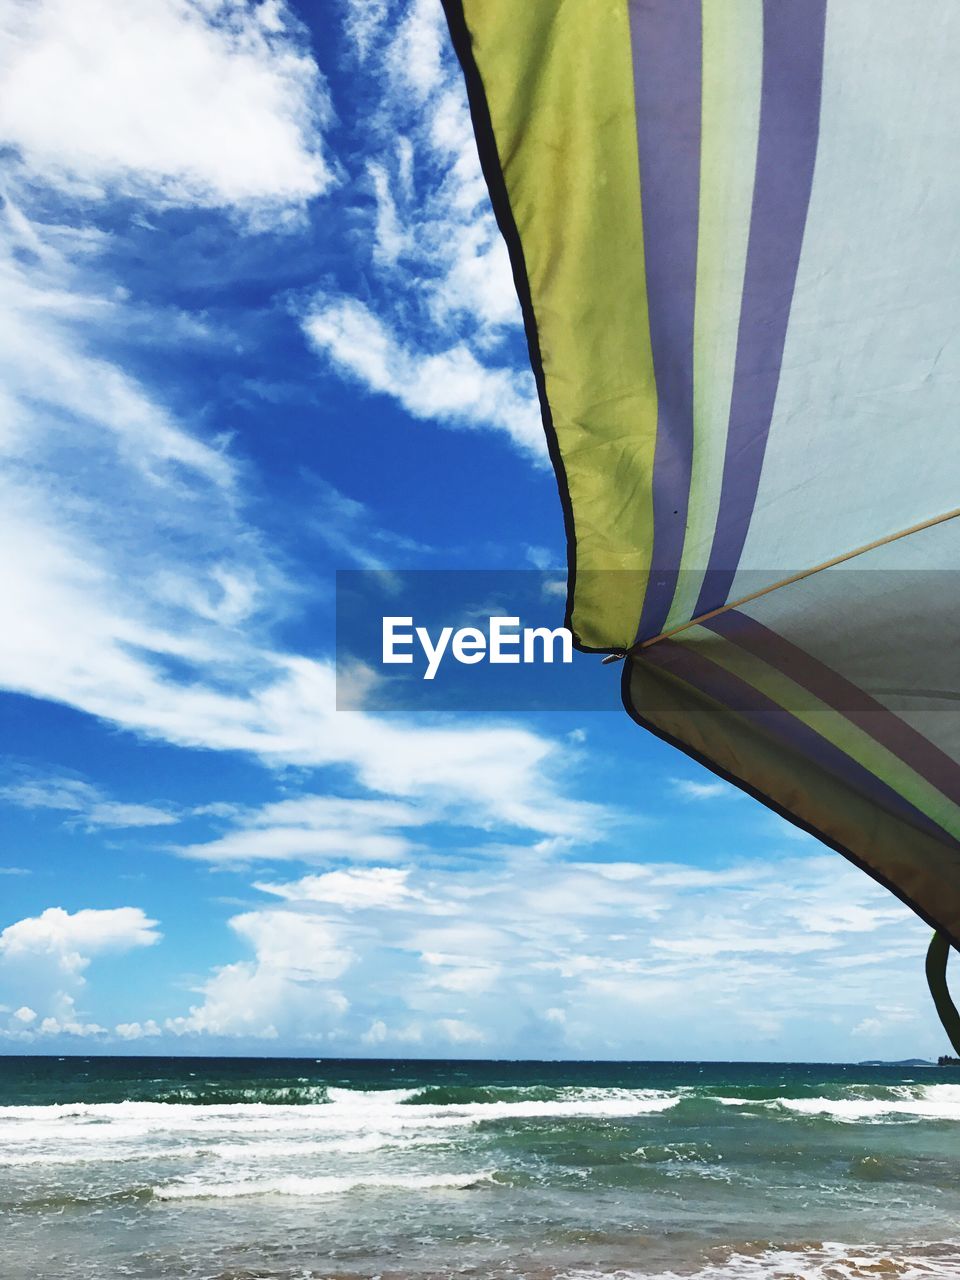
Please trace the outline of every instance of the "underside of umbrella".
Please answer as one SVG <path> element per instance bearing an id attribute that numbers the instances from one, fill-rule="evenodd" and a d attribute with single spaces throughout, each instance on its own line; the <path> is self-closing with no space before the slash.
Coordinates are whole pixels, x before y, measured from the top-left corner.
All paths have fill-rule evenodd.
<path id="1" fill-rule="evenodd" d="M 960 368 L 960 167 L 956 163 L 960 10 L 951 0 L 906 0 L 879 10 L 873 0 L 562 0 L 444 0 L 451 32 L 464 71 L 484 172 L 511 257 L 566 522 L 569 561 L 567 621 L 581 650 L 624 657 L 622 695 L 632 718 L 839 851 L 912 906 L 943 938 L 941 978 L 949 944 L 960 945 L 960 703 L 955 640 L 960 633 L 960 456 L 957 403 Z"/>

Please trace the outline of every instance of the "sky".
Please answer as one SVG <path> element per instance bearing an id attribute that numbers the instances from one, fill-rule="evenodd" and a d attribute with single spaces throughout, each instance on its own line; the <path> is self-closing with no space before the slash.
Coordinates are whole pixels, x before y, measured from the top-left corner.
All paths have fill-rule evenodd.
<path id="1" fill-rule="evenodd" d="M 620 709 L 618 668 L 579 658 L 596 710 L 384 710 L 374 682 L 359 681 L 351 710 L 336 710 L 336 570 L 523 570 L 563 574 L 563 528 L 507 257 L 490 210 L 439 0 L 335 0 L 301 5 L 237 0 L 0 0 L 0 599 L 0 1053 L 829 1060 L 935 1056 L 946 1049 L 922 979 L 927 930 L 901 903 L 839 857 L 636 726 Z"/>

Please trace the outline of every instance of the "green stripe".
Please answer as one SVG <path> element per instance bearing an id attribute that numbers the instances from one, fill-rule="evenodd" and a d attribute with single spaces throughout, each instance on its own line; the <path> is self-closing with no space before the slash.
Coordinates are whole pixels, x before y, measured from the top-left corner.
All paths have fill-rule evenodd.
<path id="1" fill-rule="evenodd" d="M 686 532 L 677 587 L 665 629 L 687 622 L 693 615 L 709 556 L 719 507 L 753 193 L 757 149 L 762 72 L 762 0 L 702 0 L 703 59 L 699 233 L 694 341 L 694 448 Z"/>
<path id="2" fill-rule="evenodd" d="M 956 838 L 960 838 L 960 808 L 931 783 L 840 712 L 826 705 L 782 671 L 704 627 L 694 627 L 683 633 L 682 640 L 696 645 L 700 655 L 751 685 L 857 762 Z"/>
<path id="3" fill-rule="evenodd" d="M 895 814 L 883 810 L 826 769 L 778 741 L 756 723 L 748 722 L 675 676 L 641 661 L 628 660 L 624 665 L 624 703 L 634 717 L 785 816 L 795 820 L 856 863 L 960 945 L 960 880 L 956 851 Z"/>
<path id="4" fill-rule="evenodd" d="M 633 642 L 649 566 L 652 540 L 651 483 L 657 419 L 657 403 L 649 335 L 628 11 L 624 0 L 566 0 L 564 4 L 518 3 L 514 0 L 465 0 L 464 10 L 485 91 L 501 167 L 521 242 L 538 330 L 546 388 L 575 516 L 576 584 L 572 616 L 573 629 L 584 646 L 600 648 Z"/>

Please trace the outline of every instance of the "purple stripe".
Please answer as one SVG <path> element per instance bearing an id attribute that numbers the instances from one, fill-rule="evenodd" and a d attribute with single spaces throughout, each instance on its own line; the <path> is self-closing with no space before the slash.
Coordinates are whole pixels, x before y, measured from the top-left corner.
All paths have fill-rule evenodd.
<path id="1" fill-rule="evenodd" d="M 778 668 L 824 703 L 843 715 L 955 803 L 960 804 L 960 766 L 934 744 L 863 690 L 791 642 L 754 619 L 732 610 L 703 624 L 745 650 Z"/>
<path id="2" fill-rule="evenodd" d="M 674 593 L 684 540 L 693 453 L 693 339 L 698 229 L 702 58 L 701 0 L 629 0 L 649 326 L 658 404 L 652 492 L 654 530 L 651 569 L 637 638 L 655 635 L 662 630 Z"/>
<path id="3" fill-rule="evenodd" d="M 756 175 L 720 505 L 709 563 L 694 617 L 726 603 L 752 518 L 775 400 L 812 185 L 819 126 L 826 0 L 763 0 L 763 72 Z"/>
<path id="4" fill-rule="evenodd" d="M 664 640 L 644 651 L 643 659 L 671 672 L 725 707 L 734 711 L 789 749 L 810 760 L 880 808 L 932 836 L 940 843 L 960 848 L 955 838 L 931 818 L 843 751 L 752 685 L 679 642 Z M 755 779 L 744 779 L 756 787 Z"/>

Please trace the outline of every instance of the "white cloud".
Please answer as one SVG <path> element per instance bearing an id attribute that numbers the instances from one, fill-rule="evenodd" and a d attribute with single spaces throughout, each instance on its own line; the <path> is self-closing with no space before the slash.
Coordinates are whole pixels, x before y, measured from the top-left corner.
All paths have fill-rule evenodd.
<path id="1" fill-rule="evenodd" d="M 59 1006 L 58 1015 L 44 1017 L 38 1029 L 39 1035 L 52 1037 L 69 1036 L 84 1038 L 104 1036 L 107 1030 L 104 1026 L 92 1021 L 86 1022 L 77 1014 L 72 997 L 61 993 L 58 1002 Z"/>
<path id="2" fill-rule="evenodd" d="M 330 984 L 348 969 L 355 958 L 340 929 L 319 918 L 279 909 L 243 913 L 229 921 L 235 932 L 253 947 L 256 959 L 221 966 L 198 991 L 204 999 L 185 1016 L 168 1020 L 165 1028 L 176 1035 L 204 1034 L 229 1037 L 244 1036 L 259 1039 L 277 1039 L 279 1025 L 286 1033 L 315 1039 L 318 1027 L 337 1022 L 349 1005 L 344 996 Z"/>
<path id="3" fill-rule="evenodd" d="M 880 903 L 865 905 L 854 902 L 812 901 L 787 910 L 789 914 L 805 929 L 814 934 L 855 933 L 870 933 L 886 924 L 898 921 L 902 918 L 902 908 L 893 899 L 887 906 Z"/>
<path id="4" fill-rule="evenodd" d="M 476 995 L 491 990 L 502 975 L 502 965 L 493 959 L 479 959 L 467 954 L 423 951 L 420 956 L 430 971 L 425 979 L 428 985 L 438 990 Z"/>
<path id="5" fill-rule="evenodd" d="M 148 1020 L 144 1023 L 136 1022 L 116 1024 L 115 1033 L 120 1039 L 130 1041 L 146 1038 L 154 1038 L 162 1035 L 162 1028 L 153 1020 Z"/>
<path id="6" fill-rule="evenodd" d="M 388 1039 L 389 1034 L 386 1023 L 383 1020 L 379 1019 L 373 1022 L 367 1031 L 363 1034 L 362 1039 L 363 1043 L 370 1045 L 381 1044 Z"/>
<path id="7" fill-rule="evenodd" d="M 916 1024 L 918 1020 L 916 1010 L 896 1004 L 875 1007 L 875 1016 L 865 1018 L 853 1027 L 851 1034 L 855 1036 L 888 1037 L 901 1031 L 905 1024 Z"/>
<path id="8" fill-rule="evenodd" d="M 272 825 L 264 820 L 262 814 L 254 816 L 255 825 L 205 843 L 177 848 L 181 856 L 222 865 L 264 860 L 281 861 L 323 862 L 339 858 L 357 860 L 397 860 L 410 852 L 413 846 L 406 837 L 386 831 L 382 828 L 404 823 L 404 817 L 392 817 L 389 803 L 373 801 L 341 801 L 334 797 L 316 797 L 318 814 L 312 821 L 305 818 L 301 824 L 287 823 Z M 322 809 L 327 809 L 330 818 L 323 820 Z M 422 821 L 415 814 L 408 822 Z M 402 807 L 392 806 L 395 811 Z"/>
<path id="9" fill-rule="evenodd" d="M 348 968 L 352 960 L 352 952 L 343 945 L 336 931 L 317 918 L 278 909 L 250 912 L 234 917 L 230 923 L 236 932 L 252 944 L 261 962 L 301 977 L 319 981 L 336 979 Z"/>
<path id="10" fill-rule="evenodd" d="M 0 1036 L 26 1043 L 37 1037 L 106 1035 L 106 1029 L 77 1008 L 75 996 L 86 989 L 85 972 L 94 957 L 119 955 L 157 943 L 161 937 L 156 924 L 140 908 L 84 909 L 71 913 L 53 906 L 34 917 L 27 917 L 5 927 L 0 934 L 0 986 L 7 988 L 21 1004 L 0 1032 Z"/>
<path id="11" fill-rule="evenodd" d="M 381 909 L 398 909 L 421 906 L 427 896 L 407 885 L 411 870 L 386 867 L 371 867 L 332 871 L 321 875 L 309 875 L 291 884 L 270 884 L 258 883 L 253 887 L 292 902 L 309 902 L 326 903 L 352 911 L 374 908 Z"/>
<path id="12" fill-rule="evenodd" d="M 363 304 L 352 299 L 319 300 L 304 321 L 304 329 L 315 347 L 330 358 L 336 366 L 359 380 L 372 391 L 393 396 L 412 416 L 458 427 L 484 428 L 505 431 L 517 445 L 538 459 L 545 459 L 545 447 L 538 404 L 533 394 L 529 376 L 501 366 L 492 368 L 482 364 L 464 342 L 434 353 L 406 346 Z"/>
<path id="13" fill-rule="evenodd" d="M 389 0 L 346 0 L 344 26 L 347 35 L 355 45 L 358 57 L 362 61 L 366 58 L 372 43 L 386 19 L 389 9 Z"/>
<path id="14" fill-rule="evenodd" d="M 0 937 L 0 977 L 8 982 L 4 1036 L 23 1044 L 33 1036 L 85 1035 L 131 1041 L 177 1037 L 324 1048 L 328 1052 L 396 1051 L 443 1055 L 456 1045 L 507 1055 L 622 1057 L 719 1054 L 736 1042 L 744 1057 L 855 1056 L 864 1037 L 882 1043 L 885 1056 L 915 1052 L 934 1052 L 940 1040 L 922 981 L 926 930 L 904 908 L 889 905 L 885 891 L 833 856 L 746 862 L 713 870 L 652 862 L 567 862 L 557 844 L 541 841 L 541 849 L 513 850 L 479 865 L 454 859 L 431 866 L 352 868 L 254 887 L 281 904 L 246 909 L 229 920 L 237 945 L 249 954 L 218 966 L 196 986 L 197 998 L 181 1016 L 162 1021 L 149 1001 L 109 1033 L 82 978 L 88 958 L 155 942 L 157 926 L 136 909 L 68 914 L 55 908 L 8 927 Z M 823 933 L 809 932 L 797 923 L 833 894 L 857 909 Z M 79 1010 L 75 997 L 82 989 L 91 1009 Z M 870 924 L 870 954 L 862 948 Z"/>
<path id="15" fill-rule="evenodd" d="M 123 7 L 102 0 L 3 0 L 0 16 L 0 139 L 18 149 L 32 176 L 83 195 L 126 194 L 168 205 L 297 207 L 326 190 L 333 178 L 322 152 L 320 130 L 329 113 L 324 84 L 288 10 L 276 4 L 255 5 L 244 0 L 141 0 Z"/>
<path id="16" fill-rule="evenodd" d="M 313 476 L 311 480 L 317 499 L 317 509 L 308 526 L 311 532 L 316 532 L 339 559 L 369 570 L 387 570 L 388 564 L 395 569 L 411 555 L 420 556 L 433 553 L 435 548 L 397 534 L 380 526 L 375 515 L 368 506 L 348 496 L 320 477 Z"/>
<path id="17" fill-rule="evenodd" d="M 571 829 L 585 839 L 596 838 L 607 817 L 589 805 L 557 800 L 551 813 L 549 770 L 555 766 L 549 745 L 539 743 L 521 729 L 487 730 L 491 736 L 471 743 L 468 729 L 434 730 L 418 741 L 417 729 L 403 725 L 383 745 L 384 752 L 392 745 L 404 753 L 403 767 L 382 771 L 378 752 L 363 738 L 355 760 L 362 780 L 372 790 L 410 796 L 416 803 L 310 794 L 265 805 L 259 810 L 235 810 L 225 815 L 234 827 L 219 838 L 175 849 L 181 856 L 222 866 L 259 861 L 397 861 L 419 850 L 407 831 L 423 831 L 450 819 L 487 829 L 492 807 L 501 820 L 528 829 L 554 828 Z M 524 770 L 508 790 L 509 760 L 502 761 L 495 755 L 498 742 L 515 751 L 515 768 Z M 353 713 L 341 712 L 341 760 L 350 759 L 347 735 Z M 321 877 L 311 878 L 315 893 L 332 884 L 361 886 L 359 871 L 352 880 L 328 881 Z M 387 882 L 385 869 L 370 871 L 368 886 L 379 876 L 381 892 Z M 545 777 L 537 778 L 536 760 L 542 759 Z M 598 825 L 592 835 L 588 825 L 591 819 Z M 384 722 L 382 733 L 392 732 Z M 446 754 L 445 769 L 439 761 Z"/>
<path id="18" fill-rule="evenodd" d="M 72 819 L 91 829 L 102 827 L 128 828 L 149 827 L 175 824 L 179 819 L 166 808 L 150 805 L 126 803 L 105 798 L 97 789 L 81 780 L 63 777 L 39 777 L 25 780 L 0 788 L 0 799 L 27 809 L 50 809 L 74 815 Z"/>
<path id="19" fill-rule="evenodd" d="M 266 760 L 299 765 L 346 765 L 364 787 L 395 797 L 449 807 L 483 826 L 494 820 L 551 834 L 590 834 L 604 819 L 601 809 L 565 796 L 557 783 L 569 764 L 562 745 L 520 725 L 434 725 L 336 710 L 335 675 L 329 664 L 260 649 L 236 629 L 212 624 L 183 610 L 172 612 L 149 600 L 149 571 L 127 577 L 123 561 L 103 564 L 100 552 L 60 542 L 35 519 L 14 532 L 0 558 L 0 576 L 12 623 L 0 633 L 0 679 L 6 688 L 62 702 L 124 728 L 179 745 L 251 752 Z M 272 834 L 267 823 L 230 836 L 219 847 L 191 848 L 190 855 L 224 861 L 264 856 L 316 856 L 335 853 L 336 836 L 277 815 Z M 355 849 L 369 857 L 401 856 L 409 846 L 403 838 L 356 833 Z M 167 654 L 190 664 L 192 678 L 181 680 L 163 670 Z M 66 616 L 72 621 L 68 633 L 57 621 Z"/>
<path id="20" fill-rule="evenodd" d="M 101 456 L 111 448 L 119 461 L 139 482 L 169 488 L 192 476 L 229 491 L 234 471 L 221 449 L 203 442 L 184 428 L 135 379 L 93 349 L 98 330 L 122 322 L 124 306 L 113 282 L 95 271 L 95 258 L 102 246 L 100 238 L 85 231 L 27 219 L 8 194 L 0 211 L 0 284 L 4 293 L 0 317 L 0 361 L 8 419 L 0 450 L 13 460 L 31 459 L 49 461 L 53 451 L 73 448 L 77 431 L 86 433 L 91 450 Z"/>
<path id="21" fill-rule="evenodd" d="M 440 1019 L 437 1023 L 438 1028 L 445 1037 L 455 1044 L 474 1044 L 483 1043 L 485 1036 L 481 1030 L 460 1019 Z"/>
<path id="22" fill-rule="evenodd" d="M 887 1044 L 916 1009 L 909 1033 L 934 1047 L 938 1039 L 923 985 L 924 928 L 902 907 L 889 907 L 886 892 L 834 856 L 752 861 L 715 869 L 650 862 L 571 863 L 555 848 L 515 850 L 479 867 L 453 859 L 435 866 L 359 868 L 255 887 L 285 904 L 238 916 L 233 929 L 255 949 L 255 961 L 240 961 L 217 970 L 203 987 L 203 1001 L 174 1025 L 181 1030 L 269 1038 L 288 1044 L 331 1043 L 348 1052 L 416 1043 L 419 1053 L 442 1055 L 455 1043 L 505 1055 L 656 1057 L 720 1054 L 736 1042 L 745 1057 L 856 1056 L 857 1037 L 871 1033 L 870 1018 L 882 1021 Z M 797 919 L 832 893 L 872 916 L 871 956 L 862 964 L 865 915 L 856 913 L 829 933 L 807 933 Z M 875 1004 L 879 983 L 888 999 L 881 1010 Z"/>
<path id="23" fill-rule="evenodd" d="M 715 799 L 734 797 L 739 794 L 731 785 L 719 779 L 704 782 L 687 779 L 674 778 L 669 781 L 674 794 L 685 800 L 698 801 L 707 801 Z"/>
<path id="24" fill-rule="evenodd" d="M 737 922 L 729 921 L 729 931 L 725 932 L 723 926 L 712 925 L 706 937 L 672 938 L 659 937 L 652 939 L 652 946 L 674 954 L 696 957 L 714 957 L 729 955 L 765 953 L 772 955 L 800 955 L 811 952 L 830 950 L 835 944 L 827 938 L 800 934 L 788 935 L 774 935 L 764 929 L 751 933 L 745 932 Z"/>
<path id="25" fill-rule="evenodd" d="M 11 231 L 8 217 L 8 303 L 16 309 L 7 326 L 0 320 L 0 360 L 19 405 L 4 477 L 0 479 L 0 585 L 9 624 L 0 632 L 0 683 L 4 688 L 68 705 L 130 731 L 178 745 L 250 752 L 270 762 L 346 766 L 362 785 L 390 795 L 469 807 L 480 823 L 501 820 L 545 831 L 587 831 L 597 812 L 564 798 L 556 783 L 566 764 L 561 746 L 529 730 L 504 726 L 439 726 L 337 711 L 333 666 L 280 651 L 270 645 L 270 629 L 291 607 L 297 590 L 275 566 L 261 536 L 245 520 L 235 467 L 222 440 L 211 446 L 178 422 L 116 368 L 88 355 L 88 313 L 73 314 L 60 300 L 76 297 L 75 269 L 61 251 L 74 241 L 21 219 Z M 224 859 L 282 854 L 281 842 L 289 837 L 288 855 L 314 857 L 333 851 L 318 832 L 271 836 L 262 828 L 219 850 Z M 32 236 L 42 251 L 39 265 L 26 274 L 14 249 Z M 408 844 L 395 838 L 393 844 L 368 844 L 368 857 L 401 856 Z M 101 809 L 98 818 L 147 820 L 149 813 Z M 81 279 L 105 293 L 107 284 L 85 267 Z M 84 467 L 76 466 L 75 450 L 83 449 Z M 51 368 L 54 352 L 64 375 Z"/>
<path id="26" fill-rule="evenodd" d="M 329 663 L 282 652 L 272 642 L 271 631 L 293 606 L 296 592 L 245 515 L 240 469 L 229 453 L 228 422 L 186 422 L 117 361 L 110 335 L 123 330 L 131 304 L 102 263 L 109 234 L 41 221 L 8 200 L 0 216 L 0 262 L 6 312 L 0 319 L 0 368 L 7 391 L 6 473 L 0 483 L 0 586 L 9 622 L 0 635 L 1 687 L 69 706 L 134 733 L 177 745 L 249 752 L 272 764 L 341 765 L 361 787 L 431 806 L 431 819 L 448 812 L 484 827 L 500 822 L 543 832 L 588 835 L 602 817 L 598 809 L 567 798 L 569 760 L 563 745 L 522 727 L 441 725 L 335 712 L 334 673 Z M 268 53 L 298 79 L 298 37 L 277 31 L 286 20 L 282 8 L 207 5 L 204 10 L 151 0 L 124 15 L 111 38 L 123 41 L 140 21 L 183 26 L 185 40 L 225 51 L 225 78 Z M 412 846 L 403 831 L 346 829 L 277 818 L 274 823 L 237 823 L 222 842 L 190 847 L 190 856 L 223 862 L 283 856 L 315 861 L 345 851 L 377 861 L 404 857 Z M 463 372 L 503 427 L 532 440 L 534 420 L 522 427 L 526 401 L 511 368 L 487 369 L 468 346 L 455 342 L 436 357 L 435 374 L 426 379 L 414 355 L 407 391 L 425 411 L 461 412 L 451 379 Z M 2 11 L 19 32 L 9 56 L 16 65 L 59 57 L 53 0 L 30 9 L 12 4 Z M 172 818 L 164 805 L 141 806 L 61 789 L 57 803 L 92 825 L 162 825 Z M 391 186 L 406 200 L 415 194 L 410 146 L 392 140 Z M 461 174 L 451 208 L 477 209 Z M 54 148 L 55 128 L 46 117 L 36 157 Z M 83 13 L 98 14 L 83 0 L 65 20 L 68 35 Z M 388 534 L 369 553 L 387 555 Z M 158 36 L 157 65 L 168 56 Z"/>
<path id="27" fill-rule="evenodd" d="M 411 416 L 453 427 L 503 432 L 527 458 L 546 466 L 547 454 L 533 378 L 519 333 L 521 316 L 508 255 L 494 218 L 481 171 L 460 68 L 456 65 L 439 0 L 414 0 L 392 28 L 382 22 L 379 6 L 355 0 L 347 5 L 347 35 L 360 42 L 362 59 L 378 69 L 363 123 L 367 150 L 363 171 L 355 174 L 356 188 L 373 197 L 368 236 L 371 274 L 377 285 L 372 302 L 326 294 L 318 297 L 304 317 L 304 329 L 315 348 L 340 372 L 378 394 L 392 396 Z"/>
<path id="28" fill-rule="evenodd" d="M 398 1046 L 408 1046 L 412 1044 L 419 1044 L 423 1039 L 423 1029 L 420 1025 L 413 1023 L 402 1026 L 390 1026 L 381 1019 L 375 1019 L 367 1030 L 360 1038 L 363 1045 L 369 1046 L 374 1045 L 381 1046 L 387 1043 L 392 1043 Z"/>
<path id="29" fill-rule="evenodd" d="M 412 90 L 416 100 L 422 104 L 444 83 L 443 59 L 446 32 L 442 8 L 435 0 L 413 0 L 392 40 L 389 52 L 390 69 L 394 77 Z"/>
<path id="30" fill-rule="evenodd" d="M 107 952 L 122 952 L 155 944 L 161 936 L 157 929 L 157 922 L 148 918 L 140 908 L 84 909 L 71 913 L 59 907 L 48 907 L 39 916 L 24 918 L 6 927 L 0 934 L 0 957 L 11 959 L 27 956 L 51 956 L 64 972 L 72 974 L 86 967 L 92 957 Z"/>

